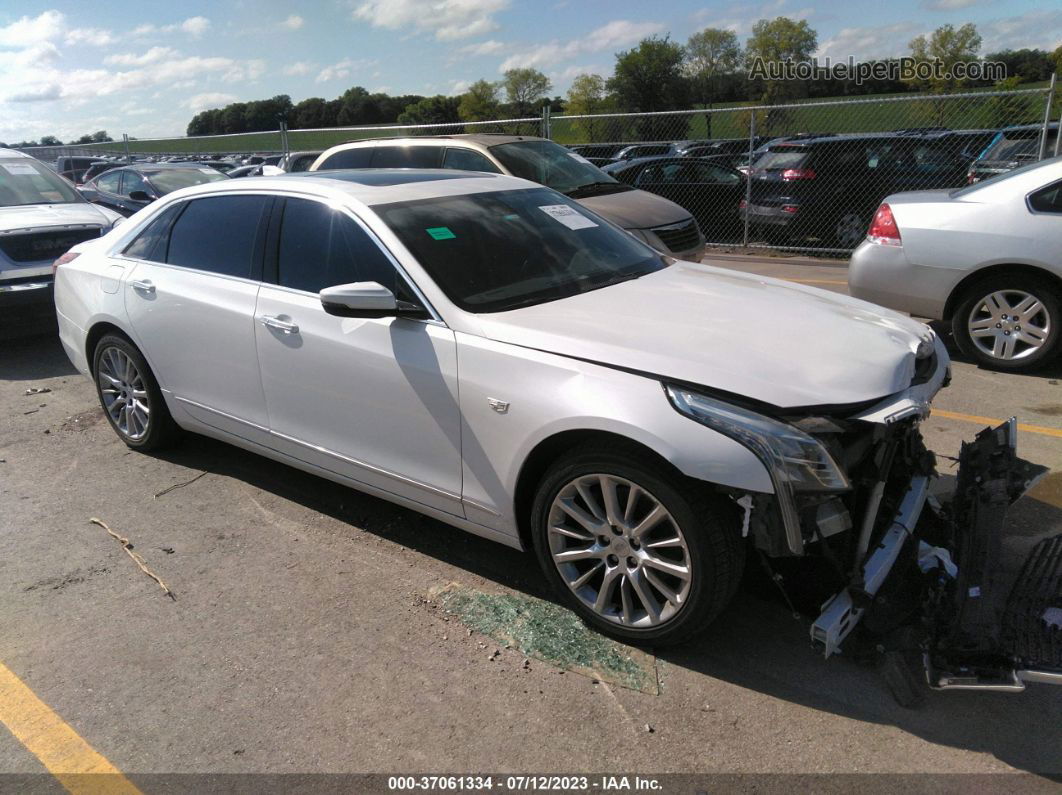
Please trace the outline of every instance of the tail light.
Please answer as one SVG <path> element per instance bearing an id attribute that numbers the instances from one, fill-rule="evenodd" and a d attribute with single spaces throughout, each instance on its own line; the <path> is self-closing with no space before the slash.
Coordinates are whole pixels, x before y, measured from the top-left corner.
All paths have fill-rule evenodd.
<path id="1" fill-rule="evenodd" d="M 900 233 L 891 209 L 887 203 L 882 203 L 875 214 L 868 231 L 868 238 L 872 241 L 881 245 L 898 246 L 902 245 Z"/>
<path id="2" fill-rule="evenodd" d="M 816 173 L 813 169 L 791 168 L 782 171 L 781 177 L 783 181 L 810 180 L 816 178 Z"/>
<path id="3" fill-rule="evenodd" d="M 784 213 L 793 215 L 799 213 L 799 205 L 789 204 L 783 204 L 780 209 Z"/>
<path id="4" fill-rule="evenodd" d="M 52 274 L 55 275 L 57 268 L 61 265 L 67 264 L 75 259 L 79 256 L 79 252 L 68 251 L 55 260 L 52 265 Z"/>
<path id="5" fill-rule="evenodd" d="M 746 209 L 748 204 L 746 199 L 742 198 L 739 202 L 738 207 L 741 211 Z"/>
<path id="6" fill-rule="evenodd" d="M 975 173 L 972 170 L 967 173 L 967 184 L 970 185 L 974 184 L 977 180 Z"/>

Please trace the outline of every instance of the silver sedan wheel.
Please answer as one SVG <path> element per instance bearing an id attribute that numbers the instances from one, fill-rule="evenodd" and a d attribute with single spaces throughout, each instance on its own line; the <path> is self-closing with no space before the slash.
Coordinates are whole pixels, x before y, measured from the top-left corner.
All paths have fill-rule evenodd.
<path id="1" fill-rule="evenodd" d="M 855 213 L 847 213 L 837 221 L 835 232 L 836 237 L 841 247 L 846 248 L 855 248 L 861 241 L 866 234 L 867 228 L 860 216 Z"/>
<path id="2" fill-rule="evenodd" d="M 1052 331 L 1052 319 L 1042 301 L 1032 294 L 1022 290 L 998 290 L 986 296 L 974 306 L 967 321 L 967 330 L 972 341 L 984 354 L 993 358 L 1007 361 L 1025 358 L 1033 354 L 1047 342 Z"/>
<path id="3" fill-rule="evenodd" d="M 138 441 L 148 433 L 150 426 L 150 410 L 146 386 L 142 375 L 129 355 L 118 347 L 108 347 L 100 354 L 97 378 L 105 409 L 121 434 L 132 441 Z"/>
<path id="4" fill-rule="evenodd" d="M 548 535 L 551 556 L 563 580 L 580 601 L 602 618 L 625 627 L 640 629 L 655 628 L 674 619 L 687 602 L 693 577 L 689 548 L 681 528 L 659 500 L 637 484 L 614 475 L 590 474 L 578 477 L 562 487 L 550 507 Z"/>

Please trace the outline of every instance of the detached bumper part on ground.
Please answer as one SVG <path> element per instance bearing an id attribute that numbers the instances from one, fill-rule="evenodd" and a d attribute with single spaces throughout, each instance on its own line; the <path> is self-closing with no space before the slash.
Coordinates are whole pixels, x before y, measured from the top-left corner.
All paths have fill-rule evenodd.
<path id="1" fill-rule="evenodd" d="M 828 656 L 841 651 L 844 641 L 864 618 L 870 619 L 876 650 L 886 654 L 886 678 L 900 703 L 914 703 L 920 677 L 933 689 L 970 689 L 1015 692 L 1024 690 L 1025 682 L 1062 684 L 1062 536 L 1044 539 L 1032 549 L 1016 578 L 1002 570 L 1005 518 L 1008 507 L 1048 471 L 1016 457 L 1017 422 L 1013 418 L 995 429 L 986 429 L 961 450 L 956 490 L 944 505 L 928 495 L 934 474 L 915 473 L 889 527 L 855 572 L 849 585 L 828 601 L 811 629 L 812 642 Z M 897 671 L 894 665 L 907 666 L 906 671 Z M 888 598 L 878 597 L 891 587 Z"/>

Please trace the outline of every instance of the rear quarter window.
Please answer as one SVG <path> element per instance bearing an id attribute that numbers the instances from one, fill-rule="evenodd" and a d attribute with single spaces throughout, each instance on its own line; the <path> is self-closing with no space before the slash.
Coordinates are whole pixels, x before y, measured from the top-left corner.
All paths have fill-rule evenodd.
<path id="1" fill-rule="evenodd" d="M 378 146 L 374 148 L 371 163 L 373 168 L 438 168 L 441 153 L 441 148 L 432 146 Z"/>
<path id="2" fill-rule="evenodd" d="M 373 147 L 369 146 L 364 146 L 339 151 L 327 157 L 317 170 L 351 169 L 356 168 L 368 168 L 372 157 Z"/>

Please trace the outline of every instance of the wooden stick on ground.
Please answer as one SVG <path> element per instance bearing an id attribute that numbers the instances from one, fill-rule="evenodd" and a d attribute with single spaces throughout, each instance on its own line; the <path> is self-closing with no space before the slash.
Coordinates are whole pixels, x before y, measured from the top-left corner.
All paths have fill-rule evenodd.
<path id="1" fill-rule="evenodd" d="M 132 545 L 128 538 L 123 537 L 115 532 L 104 522 L 98 518 L 92 517 L 89 522 L 102 527 L 114 538 L 122 545 L 122 547 L 144 573 L 155 581 L 161 588 L 167 596 L 176 601 L 175 595 L 165 583 L 154 573 L 147 567 L 142 557 L 131 549 Z"/>

